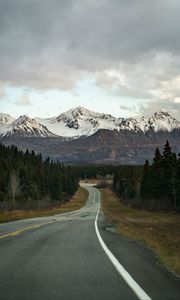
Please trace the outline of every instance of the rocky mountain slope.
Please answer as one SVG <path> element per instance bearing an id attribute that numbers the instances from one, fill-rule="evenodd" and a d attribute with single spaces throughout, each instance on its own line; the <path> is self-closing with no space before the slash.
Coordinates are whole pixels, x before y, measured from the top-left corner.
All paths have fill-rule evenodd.
<path id="1" fill-rule="evenodd" d="M 89 164 L 93 163 L 102 164 L 143 164 L 146 158 L 147 159 L 151 160 L 156 146 L 160 147 L 161 150 L 168 138 L 174 152 L 180 153 L 180 130 L 175 129 L 171 132 L 163 131 L 153 132 L 155 131 L 149 131 L 145 133 L 126 130 L 122 131 L 101 129 L 94 133 L 93 135 L 76 139 L 61 139 L 56 137 L 42 138 L 14 136 L 5 137 L 0 140 L 5 144 L 8 145 L 14 144 L 24 151 L 28 148 L 29 150 L 33 150 L 37 153 L 42 153 L 43 157 L 45 158 L 49 156 L 53 159 L 70 164 Z"/>

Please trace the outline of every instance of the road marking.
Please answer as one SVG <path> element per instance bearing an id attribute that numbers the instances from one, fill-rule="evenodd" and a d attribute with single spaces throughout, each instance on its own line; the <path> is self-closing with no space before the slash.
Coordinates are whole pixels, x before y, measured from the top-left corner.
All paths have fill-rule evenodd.
<path id="1" fill-rule="evenodd" d="M 33 225 L 33 226 L 22 229 L 19 229 L 13 232 L 11 232 L 7 234 L 0 236 L 0 239 L 11 236 L 15 236 L 25 231 L 32 229 L 41 227 L 41 226 L 55 222 L 55 220 L 54 220 L 44 223 Z"/>
<path id="2" fill-rule="evenodd" d="M 104 251 L 118 272 L 123 278 L 125 281 L 134 292 L 137 296 L 139 300 L 151 300 L 151 299 L 137 283 L 131 276 L 124 268 L 119 262 L 116 258 L 108 248 L 104 242 L 99 232 L 97 222 L 100 210 L 100 208 L 99 207 L 95 220 L 95 230 L 99 241 Z"/>

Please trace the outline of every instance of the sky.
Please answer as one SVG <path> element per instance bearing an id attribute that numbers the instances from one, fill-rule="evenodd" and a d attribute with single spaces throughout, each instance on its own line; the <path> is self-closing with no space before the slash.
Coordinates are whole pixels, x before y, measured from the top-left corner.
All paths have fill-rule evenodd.
<path id="1" fill-rule="evenodd" d="M 65 111 L 77 106 L 82 106 L 94 111 L 107 113 L 120 117 L 138 116 L 143 114 L 148 115 L 162 109 L 167 111 L 180 121 L 180 0 L 174 0 L 51 0 L 0 0 L 0 112 L 7 113 L 15 117 L 26 114 L 32 117 L 49 117 L 56 116 Z"/>

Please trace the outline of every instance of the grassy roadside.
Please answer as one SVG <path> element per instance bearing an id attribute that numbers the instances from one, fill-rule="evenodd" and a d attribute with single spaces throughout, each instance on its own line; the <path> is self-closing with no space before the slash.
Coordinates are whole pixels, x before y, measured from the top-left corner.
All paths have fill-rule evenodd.
<path id="1" fill-rule="evenodd" d="M 0 223 L 14 220 L 18 220 L 28 218 L 40 217 L 49 216 L 53 215 L 67 212 L 79 209 L 84 206 L 88 197 L 88 191 L 81 187 L 80 187 L 73 197 L 71 198 L 69 202 L 65 204 L 61 204 L 58 206 L 47 209 L 42 209 L 32 210 L 26 211 L 28 210 L 23 210 L 5 211 L 4 213 L 0 213 Z"/>
<path id="2" fill-rule="evenodd" d="M 146 243 L 155 253 L 159 262 L 165 265 L 169 269 L 173 271 L 177 274 L 180 274 L 180 234 L 179 236 L 180 228 L 180 215 L 173 213 L 162 213 L 148 212 L 146 211 L 133 209 L 124 205 L 114 193 L 109 189 L 101 189 L 102 199 L 102 207 L 103 211 L 107 217 L 116 227 L 119 233 L 126 236 L 134 240 L 137 240 Z"/>

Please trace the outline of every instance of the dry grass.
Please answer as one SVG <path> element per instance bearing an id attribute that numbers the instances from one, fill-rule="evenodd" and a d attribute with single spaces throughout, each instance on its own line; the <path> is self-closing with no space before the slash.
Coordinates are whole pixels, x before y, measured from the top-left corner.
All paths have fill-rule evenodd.
<path id="1" fill-rule="evenodd" d="M 180 275 L 180 215 L 173 213 L 167 213 L 159 212 L 159 213 L 133 209 L 124 205 L 119 199 L 111 190 L 107 189 L 101 190 L 102 196 L 102 207 L 105 214 L 116 226 L 119 233 L 123 235 L 127 236 L 132 239 L 144 242 L 155 252 L 159 261 L 171 270 Z"/>
<path id="2" fill-rule="evenodd" d="M 79 209 L 84 206 L 88 197 L 88 191 L 81 187 L 80 187 L 76 193 L 70 200 L 71 201 L 65 204 L 62 204 L 58 206 L 47 209 L 28 210 L 22 210 L 6 211 L 2 213 L 0 213 L 0 222 L 7 222 L 9 221 L 22 219 L 29 218 L 40 217 L 49 216 L 53 215 L 67 212 Z"/>

